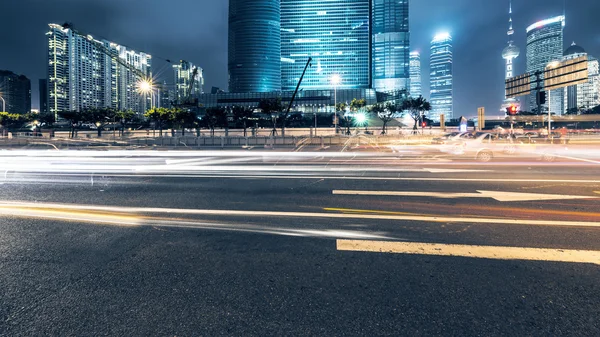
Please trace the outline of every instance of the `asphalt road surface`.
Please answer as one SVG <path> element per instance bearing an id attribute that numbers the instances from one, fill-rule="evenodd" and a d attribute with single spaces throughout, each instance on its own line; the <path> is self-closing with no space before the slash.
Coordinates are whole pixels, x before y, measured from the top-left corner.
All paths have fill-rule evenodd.
<path id="1" fill-rule="evenodd" d="M 3 151 L 0 157 L 0 335 L 170 335 L 174 336 L 357 335 L 457 335 L 600 336 L 600 163 L 594 155 L 568 157 L 548 164 L 536 158 L 510 158 L 489 163 L 456 160 L 424 152 L 284 152 L 278 151 L 186 151 Z"/>

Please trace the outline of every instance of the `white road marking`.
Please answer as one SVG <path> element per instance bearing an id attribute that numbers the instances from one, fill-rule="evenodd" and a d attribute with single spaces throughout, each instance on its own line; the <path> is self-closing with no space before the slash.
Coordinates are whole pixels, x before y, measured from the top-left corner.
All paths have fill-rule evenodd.
<path id="1" fill-rule="evenodd" d="M 334 190 L 331 192 L 335 195 L 351 195 L 374 196 L 393 196 L 416 197 L 427 197 L 447 199 L 462 198 L 491 198 L 503 202 L 526 201 L 562 200 L 585 199 L 599 199 L 595 196 L 581 196 L 567 195 L 545 194 L 524 193 L 495 191 L 476 191 L 479 193 L 457 193 L 435 192 L 423 192 L 401 191 L 369 191 L 347 190 Z"/>
<path id="2" fill-rule="evenodd" d="M 63 210 L 78 210 L 146 214 L 176 214 L 242 217 L 284 217 L 307 218 L 354 219 L 385 220 L 443 223 L 501 224 L 512 225 L 550 226 L 565 227 L 583 227 L 600 228 L 600 222 L 572 221 L 562 221 L 519 219 L 485 218 L 475 218 L 444 216 L 406 215 L 397 215 L 337 213 L 295 212 L 267 211 L 237 210 L 180 209 L 172 208 L 161 208 L 127 207 L 69 204 L 40 203 L 5 201 L 0 201 L 0 215 L 10 215 L 11 210 L 15 208 Z"/>
<path id="3" fill-rule="evenodd" d="M 365 241 L 359 240 L 337 240 L 337 251 L 348 251 L 423 255 L 477 258 L 505 260 L 521 260 L 577 263 L 586 263 L 600 265 L 600 251 L 553 249 L 543 249 L 537 248 L 515 247 L 484 246 L 426 243 L 404 242 Z"/>

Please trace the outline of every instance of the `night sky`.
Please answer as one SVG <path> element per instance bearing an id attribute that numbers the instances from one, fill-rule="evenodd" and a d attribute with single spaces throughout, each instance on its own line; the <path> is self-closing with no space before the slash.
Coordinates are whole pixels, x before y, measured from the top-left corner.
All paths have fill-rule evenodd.
<path id="1" fill-rule="evenodd" d="M 204 68 L 206 92 L 213 86 L 227 89 L 227 0 L 2 0 L 2 19 L 0 23 L 0 68 L 26 75 L 32 80 L 32 107 L 38 108 L 38 79 L 45 78 L 46 32 L 48 23 L 72 22 L 78 30 L 134 48 L 154 55 L 154 74 L 172 82 L 171 69 L 162 59 L 185 59 Z M 428 58 L 429 42 L 437 32 L 449 31 L 454 37 L 454 85 L 455 115 L 476 116 L 477 106 L 485 106 L 489 112 L 498 111 L 503 98 L 504 66 L 501 53 L 507 42 L 508 14 L 508 0 L 411 0 L 411 47 L 422 52 L 424 92 L 428 93 Z M 515 40 L 522 53 L 518 59 L 516 73 L 525 72 L 525 28 L 540 19 L 562 14 L 566 1 L 567 24 L 565 30 L 565 49 L 573 41 L 585 48 L 591 55 L 600 57 L 600 24 L 598 20 L 600 0 L 514 0 L 513 8 L 514 12 Z"/>

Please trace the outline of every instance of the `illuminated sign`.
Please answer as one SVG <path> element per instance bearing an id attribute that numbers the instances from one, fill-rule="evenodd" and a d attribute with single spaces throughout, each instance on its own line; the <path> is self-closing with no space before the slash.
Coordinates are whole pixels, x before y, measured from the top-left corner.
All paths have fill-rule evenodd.
<path id="1" fill-rule="evenodd" d="M 505 92 L 506 98 L 511 98 L 528 95 L 531 93 L 531 75 L 528 73 L 510 78 L 506 80 L 505 85 Z"/>
<path id="2" fill-rule="evenodd" d="M 552 63 L 547 66 L 544 73 L 544 86 L 546 90 L 553 90 L 588 82 L 588 59 L 587 54 L 583 56 L 561 62 Z"/>

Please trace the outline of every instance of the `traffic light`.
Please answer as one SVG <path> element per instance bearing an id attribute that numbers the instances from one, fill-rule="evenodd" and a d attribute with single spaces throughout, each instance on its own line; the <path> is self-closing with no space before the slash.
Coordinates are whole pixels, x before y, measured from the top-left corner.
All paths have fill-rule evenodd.
<path id="1" fill-rule="evenodd" d="M 424 120 L 421 125 L 423 129 L 424 128 L 428 125 L 427 124 Z"/>
<path id="2" fill-rule="evenodd" d="M 507 114 L 507 115 L 512 116 L 517 115 L 518 111 L 518 109 L 516 105 L 512 105 L 506 108 Z"/>
<path id="3" fill-rule="evenodd" d="M 537 93 L 536 98 L 536 103 L 541 105 L 546 104 L 547 100 L 547 95 L 545 91 L 541 91 Z"/>

